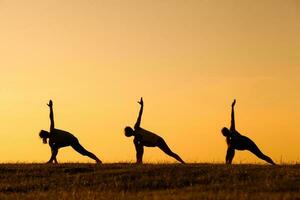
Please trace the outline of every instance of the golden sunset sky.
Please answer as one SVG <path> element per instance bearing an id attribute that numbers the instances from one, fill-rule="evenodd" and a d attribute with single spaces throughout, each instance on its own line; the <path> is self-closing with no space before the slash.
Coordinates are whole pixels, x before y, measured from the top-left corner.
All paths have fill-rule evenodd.
<path id="1" fill-rule="evenodd" d="M 254 140 L 262 151 L 278 162 L 300 162 L 300 78 L 300 1 L 294 0 L 117 0 L 0 0 L 0 145 L 0 162 L 46 162 L 50 156 L 50 148 L 39 139 L 38 134 L 41 129 L 49 130 L 49 111 L 46 104 L 50 98 L 54 100 L 54 113 L 57 128 L 69 131 L 78 137 L 84 147 L 98 155 L 103 162 L 135 162 L 135 153 L 132 138 L 125 138 L 123 130 L 126 125 L 134 126 L 139 109 L 137 102 L 142 95 L 144 97 L 145 105 L 142 127 L 158 134 L 163 137 L 172 149 L 188 162 L 224 162 L 227 145 L 220 131 L 222 127 L 230 125 L 230 106 L 233 99 L 237 98 L 236 113 L 236 122 L 237 130 Z M 58 162 L 94 162 L 88 158 L 81 156 L 70 148 L 60 149 L 58 156 Z M 176 162 L 157 149 L 146 148 L 144 162 Z M 248 152 L 237 152 L 233 163 L 264 163 Z"/>

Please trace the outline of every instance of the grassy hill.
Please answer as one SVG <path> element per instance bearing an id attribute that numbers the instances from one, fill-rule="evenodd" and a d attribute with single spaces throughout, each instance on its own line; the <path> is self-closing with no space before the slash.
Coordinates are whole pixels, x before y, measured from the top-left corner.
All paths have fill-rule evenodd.
<path id="1" fill-rule="evenodd" d="M 235 165 L 229 166 L 221 164 L 189 164 L 185 165 L 175 164 L 147 164 L 143 165 L 127 164 L 102 164 L 104 165 L 74 163 L 70 164 L 49 165 L 43 164 L 0 164 L 0 199 L 67 199 L 165 199 L 278 199 L 300 199 L 300 165 L 271 166 L 267 165 Z"/>

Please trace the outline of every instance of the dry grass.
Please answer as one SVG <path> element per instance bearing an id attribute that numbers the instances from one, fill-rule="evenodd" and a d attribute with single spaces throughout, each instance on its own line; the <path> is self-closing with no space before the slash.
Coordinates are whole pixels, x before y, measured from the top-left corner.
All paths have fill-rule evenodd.
<path id="1" fill-rule="evenodd" d="M 102 165 L 88 164 L 62 164 L 56 165 L 34 164 L 0 164 L 0 199 L 77 199 L 169 199 L 300 199 L 300 165 L 288 165 L 275 167 L 267 165 L 234 165 L 230 166 L 219 164 L 190 164 L 186 165 L 174 164 L 158 164 L 154 165 L 150 164 L 143 165 L 127 164 L 106 164 Z"/>

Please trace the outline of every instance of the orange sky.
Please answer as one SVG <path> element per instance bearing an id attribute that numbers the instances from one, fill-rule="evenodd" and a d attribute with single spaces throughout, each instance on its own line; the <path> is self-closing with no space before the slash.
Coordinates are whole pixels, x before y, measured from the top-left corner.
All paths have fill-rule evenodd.
<path id="1" fill-rule="evenodd" d="M 40 129 L 49 129 L 48 109 L 46 103 L 51 97 L 54 101 L 54 109 L 57 128 L 68 130 L 78 137 L 83 145 L 96 154 L 105 162 L 135 161 L 135 154 L 132 139 L 124 137 L 123 128 L 127 125 L 134 125 L 138 112 L 139 106 L 136 102 L 140 96 L 144 96 L 145 106 L 142 126 L 164 137 L 171 148 L 189 162 L 223 162 L 226 151 L 226 143 L 219 129 L 230 124 L 230 105 L 233 98 L 237 98 L 236 115 L 237 129 L 255 141 L 262 151 L 278 162 L 299 162 L 300 147 L 299 143 L 300 95 L 299 89 L 300 83 L 300 2 L 296 0 L 186 0 L 98 0 L 26 0 L 0 0 L 0 67 L 1 71 L 0 86 L 0 162 L 43 162 L 49 160 L 50 148 L 39 140 L 38 133 Z M 86 162 L 90 160 L 67 148 L 61 150 L 58 156 L 58 161 Z M 158 150 L 147 148 L 145 152 L 145 162 L 175 162 Z M 237 152 L 234 163 L 260 162 L 256 157 L 247 152 Z"/>

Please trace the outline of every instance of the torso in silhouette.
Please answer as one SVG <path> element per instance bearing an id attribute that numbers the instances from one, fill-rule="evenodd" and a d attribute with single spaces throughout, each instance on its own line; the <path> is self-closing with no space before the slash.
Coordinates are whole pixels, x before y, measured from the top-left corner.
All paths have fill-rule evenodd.
<path id="1" fill-rule="evenodd" d="M 135 129 L 136 136 L 135 134 L 134 142 L 138 142 L 138 143 L 143 145 L 144 146 L 149 147 L 153 147 L 157 146 L 159 140 L 161 140 L 161 137 L 151 132 L 139 127 Z"/>
<path id="2" fill-rule="evenodd" d="M 53 129 L 50 133 L 49 142 L 50 147 L 54 147 L 59 148 L 69 146 L 73 144 L 75 144 L 73 143 L 79 140 L 75 137 L 75 136 L 70 133 L 69 132 L 57 129 Z"/>
<path id="3" fill-rule="evenodd" d="M 231 130 L 232 135 L 226 138 L 226 139 L 228 146 L 229 146 L 237 150 L 248 150 L 250 146 L 254 144 L 255 145 L 253 141 L 247 137 L 245 136 L 244 136 L 237 131 L 235 130 Z"/>

